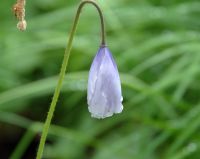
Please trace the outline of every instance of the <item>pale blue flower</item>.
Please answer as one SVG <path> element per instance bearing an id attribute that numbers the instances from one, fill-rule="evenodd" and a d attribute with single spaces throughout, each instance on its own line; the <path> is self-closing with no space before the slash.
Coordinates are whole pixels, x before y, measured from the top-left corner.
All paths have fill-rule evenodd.
<path id="1" fill-rule="evenodd" d="M 87 97 L 88 105 L 89 112 L 91 113 L 92 117 L 99 118 L 103 118 L 111 116 L 115 113 L 121 113 L 123 109 L 122 100 L 123 99 L 121 93 L 121 84 L 118 71 L 117 66 L 108 48 L 104 46 L 101 46 L 99 50 L 94 59 L 90 69 L 88 83 Z"/>

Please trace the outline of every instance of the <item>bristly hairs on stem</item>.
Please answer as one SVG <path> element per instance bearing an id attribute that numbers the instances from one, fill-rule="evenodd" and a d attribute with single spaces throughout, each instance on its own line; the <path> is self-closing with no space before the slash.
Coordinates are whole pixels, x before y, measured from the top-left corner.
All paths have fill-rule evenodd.
<path id="1" fill-rule="evenodd" d="M 13 5 L 13 12 L 18 21 L 17 28 L 21 31 L 22 31 L 26 30 L 27 22 L 26 24 L 25 15 L 25 8 L 26 0 L 17 0 L 16 4 Z"/>
<path id="2" fill-rule="evenodd" d="M 81 1 L 78 7 L 77 11 L 73 24 L 72 29 L 69 35 L 69 40 L 68 38 L 67 46 L 65 50 L 63 61 L 60 72 L 58 81 L 53 97 L 47 116 L 46 121 L 45 121 L 41 137 L 37 154 L 36 159 L 41 159 L 42 157 L 46 139 L 48 134 L 49 129 L 51 122 L 55 109 L 57 101 L 58 100 L 62 85 L 66 70 L 68 63 L 69 58 L 73 40 L 76 30 L 80 14 L 82 9 L 85 4 L 92 4 L 97 10 L 99 14 L 101 25 L 101 46 L 105 46 L 106 45 L 105 36 L 105 31 L 103 15 L 101 10 L 98 4 L 93 0 L 85 0 Z"/>

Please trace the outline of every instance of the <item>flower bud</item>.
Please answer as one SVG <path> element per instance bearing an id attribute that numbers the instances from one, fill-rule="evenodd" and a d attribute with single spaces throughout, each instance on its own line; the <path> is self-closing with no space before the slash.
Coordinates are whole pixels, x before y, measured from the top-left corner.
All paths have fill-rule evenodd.
<path id="1" fill-rule="evenodd" d="M 91 66 L 89 74 L 88 85 L 87 99 L 89 107 L 88 106 L 90 114 L 91 112 L 92 117 L 99 118 L 103 118 L 111 116 L 115 113 L 121 113 L 123 109 L 122 100 L 121 88 L 121 84 L 117 66 L 110 52 L 107 47 L 103 46 L 102 46 L 95 57 Z"/>

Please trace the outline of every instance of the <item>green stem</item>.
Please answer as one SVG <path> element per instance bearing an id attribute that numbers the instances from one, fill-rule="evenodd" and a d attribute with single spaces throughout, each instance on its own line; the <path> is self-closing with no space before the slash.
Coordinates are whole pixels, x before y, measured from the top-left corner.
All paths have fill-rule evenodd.
<path id="1" fill-rule="evenodd" d="M 41 138 L 40 141 L 36 159 L 41 159 L 42 157 L 43 152 L 45 143 L 48 133 L 48 132 L 51 122 L 55 109 L 56 105 L 60 92 L 65 74 L 68 61 L 70 54 L 71 49 L 74 35 L 75 34 L 79 18 L 81 11 L 84 5 L 88 3 L 92 4 L 97 10 L 99 14 L 101 23 L 101 36 L 102 38 L 101 45 L 105 45 L 105 31 L 103 15 L 101 10 L 96 2 L 91 0 L 83 0 L 79 5 L 76 15 L 74 20 L 72 29 L 69 35 L 69 37 L 66 49 L 64 55 L 63 63 L 62 64 L 58 82 L 54 93 L 53 97 L 46 120 L 44 124 L 44 125 Z"/>

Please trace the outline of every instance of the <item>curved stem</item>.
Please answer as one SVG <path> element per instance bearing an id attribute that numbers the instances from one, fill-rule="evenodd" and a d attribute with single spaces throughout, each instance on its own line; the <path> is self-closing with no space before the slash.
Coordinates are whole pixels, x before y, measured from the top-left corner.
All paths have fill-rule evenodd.
<path id="1" fill-rule="evenodd" d="M 80 3 L 74 20 L 72 29 L 69 35 L 69 37 L 66 49 L 65 50 L 63 62 L 62 64 L 58 82 L 56 87 L 55 90 L 52 101 L 50 106 L 49 111 L 47 115 L 46 121 L 45 121 L 42 133 L 37 154 L 36 159 L 41 159 L 42 157 L 44 147 L 48 132 L 51 122 L 55 109 L 56 105 L 60 92 L 65 74 L 68 61 L 70 54 L 71 49 L 74 35 L 75 34 L 79 18 L 81 11 L 84 5 L 88 3 L 92 4 L 97 10 L 99 14 L 101 23 L 101 36 L 102 38 L 101 45 L 105 45 L 105 31 L 103 15 L 101 10 L 96 2 L 91 0 L 85 0 Z"/>
<path id="2" fill-rule="evenodd" d="M 96 2 L 92 0 L 83 0 L 80 4 L 78 8 L 77 13 L 75 19 L 75 21 L 78 21 L 80 14 L 81 10 L 86 3 L 89 3 L 93 5 L 97 10 L 99 14 L 101 25 L 101 39 L 102 37 L 101 45 L 105 45 L 106 44 L 105 37 L 105 27 L 104 20 L 102 12 L 100 8 Z"/>

